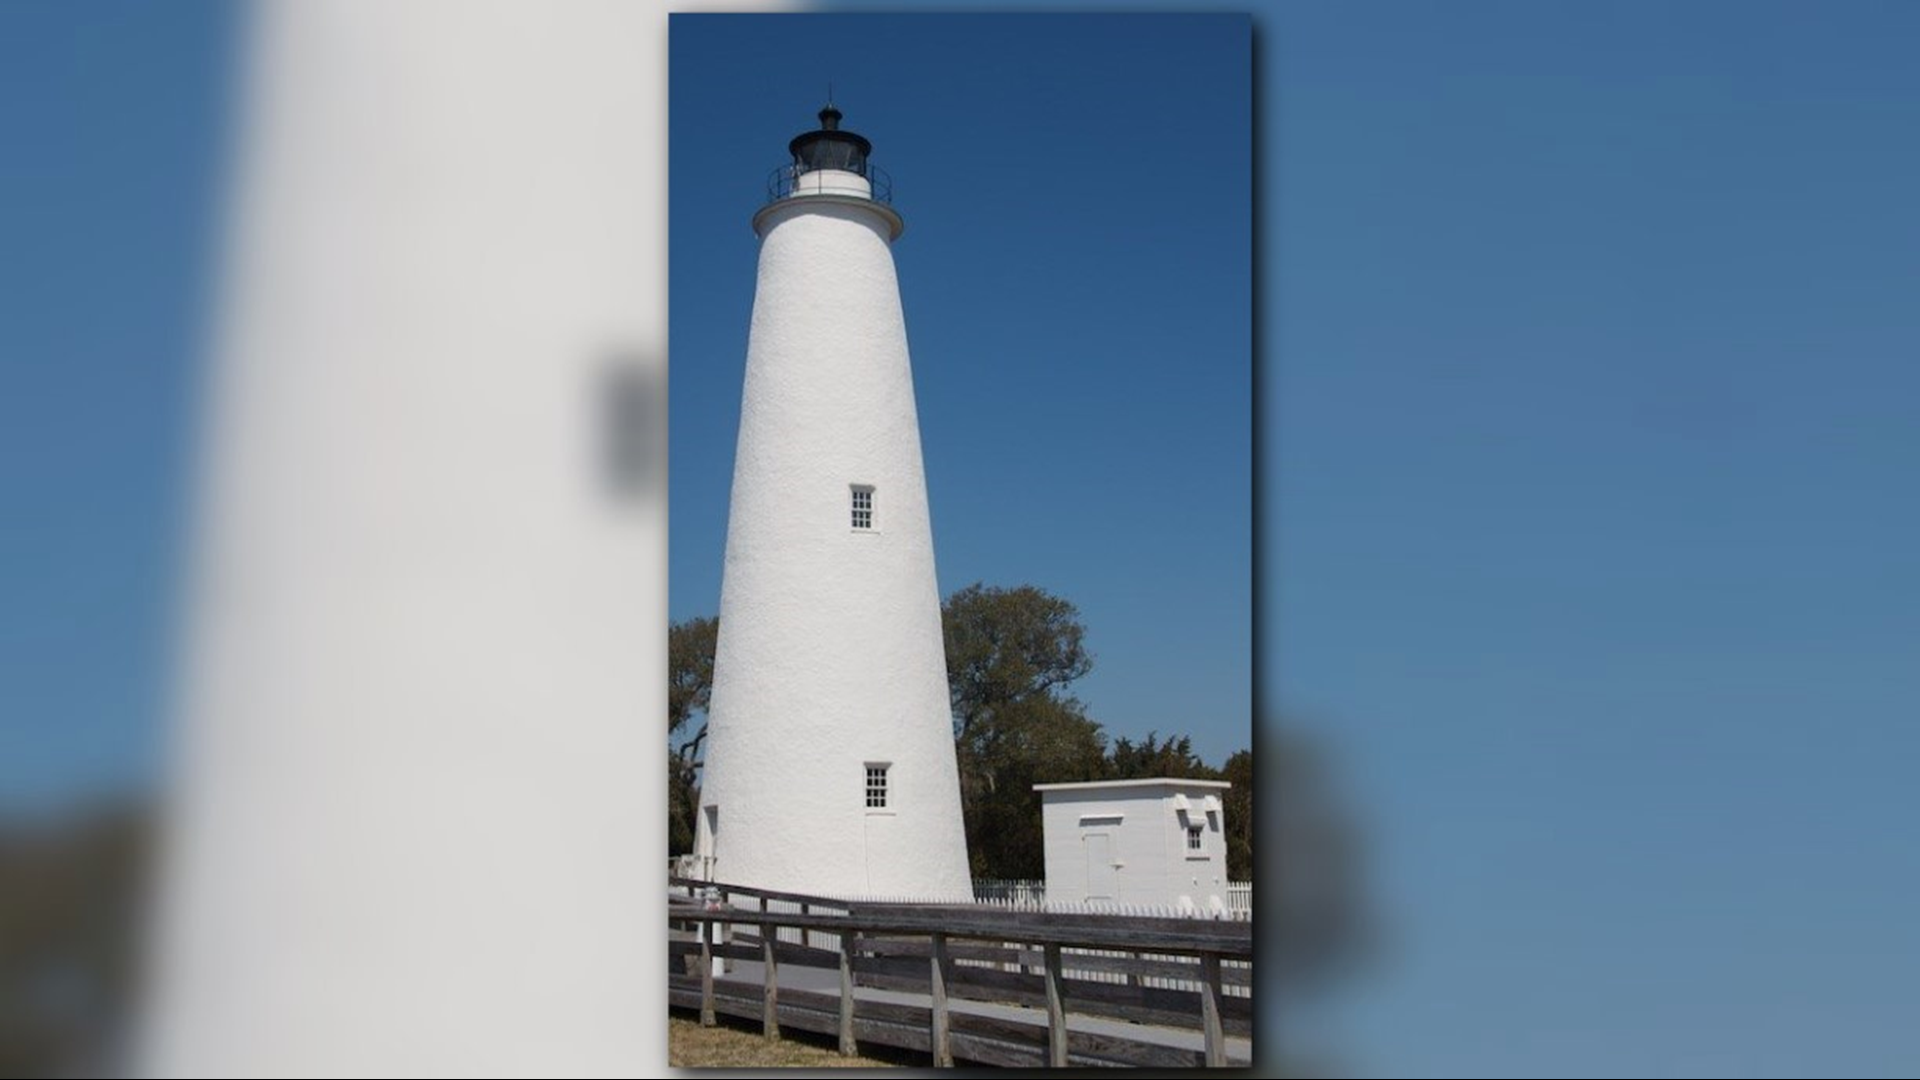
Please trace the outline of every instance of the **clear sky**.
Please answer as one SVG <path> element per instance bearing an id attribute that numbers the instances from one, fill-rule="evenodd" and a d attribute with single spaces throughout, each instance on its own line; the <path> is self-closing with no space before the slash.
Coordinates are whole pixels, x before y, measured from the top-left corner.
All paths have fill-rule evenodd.
<path id="1" fill-rule="evenodd" d="M 670 28 L 671 615 L 677 619 L 716 613 L 758 241 L 748 224 L 792 135 L 814 128 L 830 82 L 846 128 L 868 136 L 908 226 L 895 250 L 915 379 L 942 595 L 972 583 L 1039 586 L 1079 606 L 1096 667 L 1075 689 L 1112 735 L 1191 733 L 1196 753 L 1212 764 L 1249 745 L 1252 723 L 1252 77 L 1250 20 L 1244 16 L 1015 17 L 679 15 Z"/>
<path id="2" fill-rule="evenodd" d="M 1919 10 L 1907 4 L 1341 4 L 1288 4 L 1257 19 L 1262 668 L 1287 722 L 1326 741 L 1370 843 L 1384 954 L 1343 999 L 1336 1045 L 1366 1075 L 1907 1075 L 1920 1058 L 1915 761 L 1920 759 L 1920 424 Z M 830 78 L 850 126 L 873 139 L 909 226 L 897 250 L 920 395 L 943 584 L 1036 582 L 1081 604 L 1101 666 L 1084 688 L 1094 714 L 1119 733 L 1201 728 L 1244 688 L 1244 627 L 1227 628 L 1244 569 L 1247 374 L 1245 287 L 1209 294 L 1217 251 L 1246 253 L 1247 201 L 1196 159 L 1233 173 L 1247 124 L 1191 105 L 1239 75 L 1178 65 L 1180 35 L 1157 35 L 1145 53 L 1090 25 L 1025 21 L 949 30 L 931 53 L 897 30 L 828 38 L 808 24 L 715 54 L 711 81 L 676 51 L 673 78 L 673 615 L 712 612 L 755 251 L 747 221 L 789 136 L 807 126 Z M 147 770 L 212 211 L 217 208 L 224 6 L 0 4 L 0 591 L 0 788 L 10 809 L 88 790 Z"/>
<path id="3" fill-rule="evenodd" d="M 70 797 L 143 781 L 151 772 L 191 438 L 191 415 L 219 209 L 232 11 L 224 4 L 0 3 L 0 813 L 58 805 Z"/>
<path id="4" fill-rule="evenodd" d="M 1908 4 L 1300 4 L 1263 23 L 1264 390 L 1268 654 L 1288 714 L 1338 746 L 1342 778 L 1365 815 L 1392 947 L 1379 978 L 1356 990 L 1353 1045 L 1384 1075 L 1906 1075 L 1920 1060 L 1920 926 L 1910 914 L 1920 885 L 1914 766 L 1920 759 L 1920 422 L 1920 63 L 1920 9 Z"/>

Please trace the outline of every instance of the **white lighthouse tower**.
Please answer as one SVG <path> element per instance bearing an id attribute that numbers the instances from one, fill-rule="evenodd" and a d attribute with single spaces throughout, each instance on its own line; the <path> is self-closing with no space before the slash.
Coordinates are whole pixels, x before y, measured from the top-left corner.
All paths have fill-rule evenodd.
<path id="1" fill-rule="evenodd" d="M 635 1076 L 661 1061 L 658 1029 L 634 1018 L 656 990 L 659 927 L 642 916 L 658 896 L 659 790 L 636 781 L 660 750 L 644 724 L 664 683 L 665 533 L 657 471 L 664 426 L 651 418 L 663 379 L 658 150 L 665 124 L 656 68 L 635 61 L 636 44 L 665 34 L 662 12 L 637 4 L 416 3 L 262 3 L 247 18 L 244 93 L 196 496 L 152 953 L 134 1076 Z"/>
<path id="2" fill-rule="evenodd" d="M 831 103 L 819 113 L 821 126 L 790 141 L 791 164 L 778 170 L 770 201 L 752 219 L 761 244 L 733 482 L 697 846 L 718 881 L 814 894 L 966 897 L 970 884 L 956 768 L 931 530 L 905 326 L 890 245 L 904 229 L 884 175 L 869 165 L 870 141 L 838 126 L 842 115 Z"/>

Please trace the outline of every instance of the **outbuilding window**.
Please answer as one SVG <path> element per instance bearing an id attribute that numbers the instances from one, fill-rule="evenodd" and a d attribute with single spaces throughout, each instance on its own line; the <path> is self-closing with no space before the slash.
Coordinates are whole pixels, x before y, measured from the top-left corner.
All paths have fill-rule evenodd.
<path id="1" fill-rule="evenodd" d="M 1200 825 L 1192 825 L 1187 828 L 1187 847 L 1189 851 L 1202 851 L 1203 847 L 1205 827 Z"/>

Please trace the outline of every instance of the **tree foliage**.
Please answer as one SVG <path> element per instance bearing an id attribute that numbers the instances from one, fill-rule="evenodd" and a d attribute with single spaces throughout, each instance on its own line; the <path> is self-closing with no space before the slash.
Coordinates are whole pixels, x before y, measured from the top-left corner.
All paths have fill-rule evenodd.
<path id="1" fill-rule="evenodd" d="M 1219 772 L 1219 778 L 1233 784 L 1223 796 L 1225 838 L 1228 874 L 1231 881 L 1253 881 L 1253 833 L 1255 822 L 1253 756 L 1250 750 L 1242 749 L 1229 756 Z"/>
<path id="2" fill-rule="evenodd" d="M 976 878 L 1037 878 L 1045 875 L 1039 798 L 1033 784 L 1098 779 L 1106 773 L 1105 739 L 1099 726 L 1064 689 L 1091 670 L 1092 660 L 1084 645 L 1084 629 L 1072 604 L 1032 586 L 1001 588 L 976 583 L 952 594 L 943 606 L 943 625 L 956 746 L 971 871 Z"/>
<path id="3" fill-rule="evenodd" d="M 943 605 L 942 614 L 951 701 L 957 736 L 964 737 L 976 723 L 991 722 L 997 710 L 1036 697 L 1065 701 L 1055 692 L 1090 672 L 1093 661 L 1084 646 L 1084 630 L 1074 605 L 1030 585 L 1011 588 L 989 587 L 977 582 L 952 594 Z"/>
<path id="4" fill-rule="evenodd" d="M 1218 772 L 1204 764 L 1191 750 L 1191 740 L 1189 736 L 1170 737 L 1164 742 L 1158 741 L 1158 732 L 1149 732 L 1145 740 L 1136 745 L 1124 736 L 1115 740 L 1109 761 L 1107 777 L 1111 779 L 1129 779 L 1165 777 L 1187 779 L 1218 779 Z"/>
<path id="5" fill-rule="evenodd" d="M 718 617 L 700 617 L 671 625 L 669 632 L 669 682 L 668 717 L 670 734 L 678 733 L 695 714 L 704 714 L 710 697 L 718 626 Z"/>
<path id="6" fill-rule="evenodd" d="M 1037 783 L 1097 779 L 1104 770 L 1104 740 L 1098 724 L 1086 717 L 1078 701 L 1038 695 L 997 707 L 990 720 L 978 721 L 956 745 L 971 872 L 975 878 L 1040 878 L 1045 875 L 1043 834 Z"/>
<path id="7" fill-rule="evenodd" d="M 667 755 L 669 853 L 678 855 L 692 851 L 698 802 L 700 756 L 706 733 L 705 713 L 711 693 L 718 624 L 716 617 L 699 617 L 669 626 L 668 706 L 669 741 L 682 738 L 678 751 Z M 692 722 L 696 715 L 702 718 L 696 726 Z"/>
<path id="8" fill-rule="evenodd" d="M 694 848 L 696 814 L 699 794 L 697 767 L 676 754 L 669 754 L 666 759 L 667 770 L 669 855 L 689 854 Z"/>

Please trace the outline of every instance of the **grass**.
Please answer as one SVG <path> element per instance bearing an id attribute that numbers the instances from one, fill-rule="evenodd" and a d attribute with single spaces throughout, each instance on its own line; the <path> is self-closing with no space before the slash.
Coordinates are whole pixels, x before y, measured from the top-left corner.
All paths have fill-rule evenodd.
<path id="1" fill-rule="evenodd" d="M 844 1057 L 839 1054 L 836 1041 L 808 1032 L 784 1031 L 780 1041 L 766 1041 L 757 1024 L 750 1027 L 728 1016 L 720 1016 L 716 1027 L 702 1028 L 697 1020 L 675 1012 L 669 1016 L 669 1066 L 677 1068 L 843 1067 L 877 1067 L 926 1066 L 926 1055 L 879 1047 L 866 1047 L 858 1056 Z"/>

